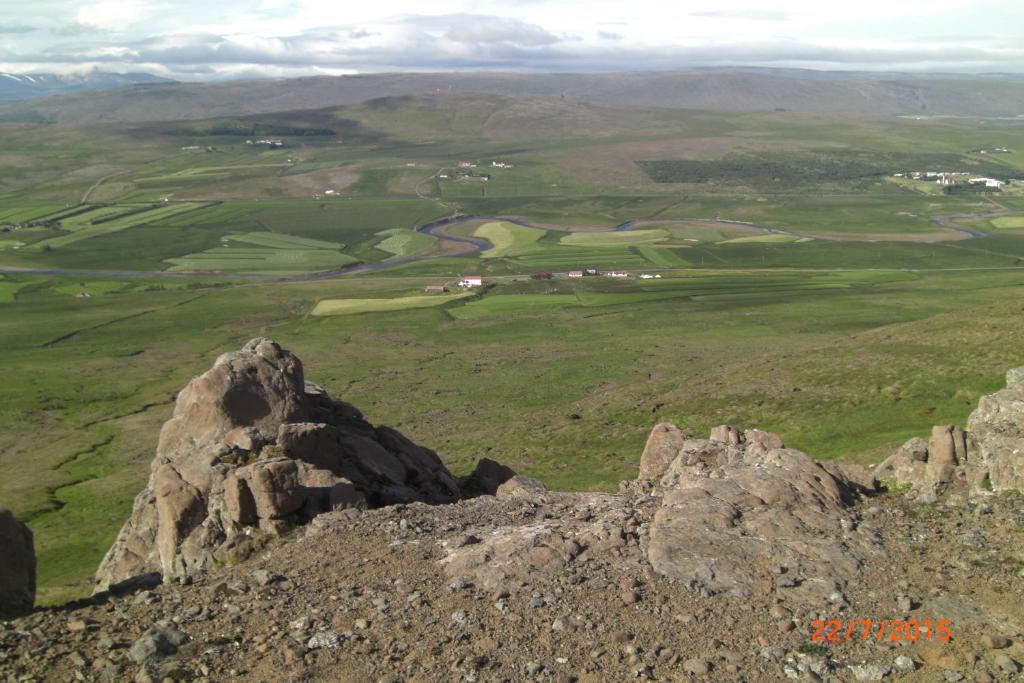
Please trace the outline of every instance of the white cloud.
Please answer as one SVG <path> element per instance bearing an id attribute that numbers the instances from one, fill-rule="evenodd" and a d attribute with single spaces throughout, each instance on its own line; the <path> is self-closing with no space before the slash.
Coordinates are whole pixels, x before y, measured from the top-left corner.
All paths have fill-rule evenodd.
<path id="1" fill-rule="evenodd" d="M 76 17 L 78 23 L 87 26 L 110 30 L 115 29 L 122 29 L 137 23 L 151 13 L 152 8 L 140 0 L 102 0 L 98 2 L 90 3 L 79 7 Z"/>
<path id="2" fill-rule="evenodd" d="M 855 3 L 823 3 L 818 0 L 775 0 L 769 5 L 749 0 L 718 0 L 711 7 L 703 0 L 497 0 L 434 0 L 429 4 L 404 0 L 377 0 L 371 3 L 341 3 L 335 0 L 33 0 L 7 10 L 3 25 L 35 28 L 2 34 L 0 60 L 8 70 L 27 70 L 31 64 L 50 70 L 68 70 L 98 63 L 111 70 L 155 70 L 188 78 L 222 75 L 408 70 L 479 69 L 589 71 L 721 65 L 802 66 L 830 68 L 1000 70 L 1024 71 L 1024 4 L 1011 0 L 900 0 L 860 0 Z"/>

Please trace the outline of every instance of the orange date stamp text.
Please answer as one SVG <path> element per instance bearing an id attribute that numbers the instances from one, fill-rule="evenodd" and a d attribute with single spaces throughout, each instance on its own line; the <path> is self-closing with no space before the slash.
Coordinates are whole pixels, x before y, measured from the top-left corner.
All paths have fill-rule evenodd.
<path id="1" fill-rule="evenodd" d="M 859 619 L 841 620 L 819 620 L 811 621 L 811 633 L 810 640 L 816 642 L 838 642 L 856 639 L 863 641 L 871 640 L 897 642 L 905 641 L 914 642 L 919 640 L 928 641 L 948 642 L 952 637 L 951 622 L 946 619 L 933 620 L 929 619 L 886 620 Z"/>

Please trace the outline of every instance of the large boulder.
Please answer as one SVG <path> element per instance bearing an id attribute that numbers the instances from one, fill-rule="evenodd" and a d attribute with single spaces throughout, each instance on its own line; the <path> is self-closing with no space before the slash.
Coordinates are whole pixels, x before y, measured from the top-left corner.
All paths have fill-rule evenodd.
<path id="1" fill-rule="evenodd" d="M 1007 372 L 1005 389 L 981 398 L 977 408 L 968 419 L 970 450 L 968 461 L 971 469 L 971 479 L 976 488 L 998 492 L 1013 490 L 1024 491 L 1024 368 L 1016 368 Z"/>
<path id="2" fill-rule="evenodd" d="M 638 479 L 645 480 L 653 480 L 661 477 L 665 469 L 676 457 L 689 435 L 672 424 L 668 423 L 659 423 L 651 431 L 641 457 Z"/>
<path id="3" fill-rule="evenodd" d="M 966 480 L 968 457 L 967 435 L 961 428 L 951 425 L 934 426 L 928 442 L 916 437 L 909 440 L 875 469 L 877 480 L 894 482 L 902 486 L 910 486 L 913 494 L 920 502 L 933 502 L 950 488 Z"/>
<path id="4" fill-rule="evenodd" d="M 510 468 L 489 458 L 481 458 L 477 463 L 473 471 L 461 480 L 462 489 L 475 495 L 495 495 L 502 484 L 514 477 L 516 473 Z"/>
<path id="5" fill-rule="evenodd" d="M 14 618 L 31 612 L 34 606 L 36 586 L 36 561 L 32 533 L 25 524 L 17 520 L 9 510 L 0 510 L 0 588 L 0 619 Z"/>
<path id="6" fill-rule="evenodd" d="M 97 591 L 134 577 L 157 572 L 166 580 L 190 577 L 214 564 L 246 556 L 262 542 L 331 509 L 413 502 L 442 503 L 460 498 L 460 486 L 435 453 L 416 444 L 390 428 L 372 426 L 352 405 L 332 399 L 321 387 L 305 381 L 301 360 L 274 342 L 261 338 L 252 340 L 239 351 L 222 355 L 207 372 L 194 379 L 178 394 L 172 418 L 163 426 L 147 487 L 136 497 L 132 513 L 97 571 Z"/>
<path id="7" fill-rule="evenodd" d="M 794 595 L 813 602 L 824 600 L 858 572 L 863 562 L 876 550 L 872 536 L 854 531 L 847 508 L 868 485 L 849 481 L 840 467 L 827 468 L 799 451 L 782 448 L 780 437 L 766 432 L 745 432 L 726 426 L 715 428 L 710 439 L 687 439 L 651 492 L 662 500 L 652 520 L 646 554 L 655 571 L 706 593 L 750 594 L 754 587 L 778 581 Z"/>
<path id="8" fill-rule="evenodd" d="M 924 481 L 926 464 L 928 459 L 928 442 L 918 437 L 913 437 L 885 460 L 875 469 L 875 476 L 882 481 L 893 481 L 902 486 L 919 484 Z"/>

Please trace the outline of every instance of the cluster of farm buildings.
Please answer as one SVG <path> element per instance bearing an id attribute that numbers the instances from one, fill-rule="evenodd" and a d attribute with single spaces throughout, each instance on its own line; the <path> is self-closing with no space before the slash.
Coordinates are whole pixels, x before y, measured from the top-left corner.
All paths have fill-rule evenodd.
<path id="1" fill-rule="evenodd" d="M 968 172 L 934 171 L 916 171 L 909 173 L 895 173 L 893 177 L 908 178 L 915 180 L 932 181 L 943 186 L 955 186 L 959 181 L 965 181 L 970 185 L 983 185 L 987 188 L 1000 190 L 1008 183 L 1002 180 L 985 177 L 974 177 Z"/>
<path id="2" fill-rule="evenodd" d="M 566 276 L 573 279 L 589 276 L 601 276 L 619 279 L 625 279 L 631 277 L 630 272 L 620 271 L 599 271 L 593 268 L 582 270 L 567 271 Z M 465 289 L 480 287 L 484 284 L 482 276 L 462 276 L 455 286 Z M 449 291 L 449 287 L 445 285 L 429 285 L 424 288 L 425 293 L 444 293 Z M 551 272 L 540 272 L 533 275 L 533 279 L 553 279 L 556 275 Z M 660 274 L 641 273 L 639 279 L 662 279 Z"/>
<path id="3" fill-rule="evenodd" d="M 471 170 L 477 168 L 479 164 L 468 161 L 458 161 L 456 171 L 443 170 L 436 175 L 438 179 L 448 179 L 485 182 L 491 180 L 491 174 L 475 172 Z M 494 168 L 507 169 L 514 168 L 514 165 L 508 162 L 500 161 L 491 161 L 490 166 Z"/>
<path id="4" fill-rule="evenodd" d="M 277 139 L 263 138 L 265 139 L 251 140 L 246 140 L 245 145 L 265 145 L 269 148 L 280 148 L 284 147 L 284 143 L 281 139 Z"/>

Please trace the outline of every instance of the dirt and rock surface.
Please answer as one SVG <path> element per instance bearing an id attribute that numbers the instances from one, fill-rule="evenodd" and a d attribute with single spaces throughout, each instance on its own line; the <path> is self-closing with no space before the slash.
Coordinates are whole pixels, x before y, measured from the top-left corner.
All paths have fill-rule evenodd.
<path id="1" fill-rule="evenodd" d="M 817 462 L 767 432 L 722 426 L 705 438 L 667 424 L 654 427 L 635 479 L 615 493 L 552 493 L 537 482 L 487 460 L 469 477 L 455 480 L 429 451 L 367 424 L 353 409 L 301 380 L 301 363 L 271 342 L 256 339 L 184 390 L 154 464 L 154 476 L 115 548 L 136 548 L 125 562 L 105 562 L 94 599 L 0 623 L 0 680 L 271 681 L 737 681 L 818 680 L 997 681 L 1018 679 L 1024 660 L 1024 501 L 1014 483 L 1017 430 L 1024 422 L 1019 374 L 1010 373 L 1007 390 L 983 400 L 966 433 L 944 426 L 925 442 L 906 445 L 887 466 L 903 485 L 886 492 L 865 469 Z M 933 624 L 931 636 L 896 642 L 874 636 L 880 621 L 894 619 Z M 813 642 L 818 620 L 842 622 L 837 642 Z M 155 486 L 165 469 L 204 486 Z M 847 624 L 871 619 L 876 627 L 865 641 L 858 623 L 846 639 Z M 367 469 L 384 452 L 403 467 Z M 945 619 L 952 637 L 940 639 L 934 626 Z M 252 410 L 271 394 L 289 399 Z M 154 539 L 151 553 L 132 538 Z"/>

